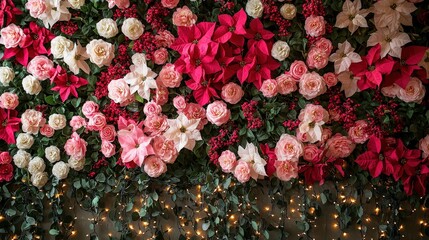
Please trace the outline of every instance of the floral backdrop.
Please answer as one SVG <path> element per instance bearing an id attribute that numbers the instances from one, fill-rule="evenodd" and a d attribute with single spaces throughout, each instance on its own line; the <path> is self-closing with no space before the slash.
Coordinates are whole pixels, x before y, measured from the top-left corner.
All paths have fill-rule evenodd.
<path id="1" fill-rule="evenodd" d="M 147 234 L 156 239 L 165 239 L 172 230 L 182 239 L 206 237 L 216 239 L 269 239 L 276 232 L 281 234 L 281 239 L 313 239 L 307 235 L 325 205 L 335 206 L 337 227 L 346 236 L 348 226 L 358 222 L 363 239 L 368 231 L 377 231 L 379 239 L 399 239 L 404 231 L 401 222 L 402 217 L 429 206 L 427 187 L 429 176 L 429 98 L 427 92 L 429 72 L 429 3 L 422 0 L 337 1 L 319 0 L 290 1 L 258 0 L 241 1 L 233 0 L 143 0 L 0 0 L 0 203 L 0 235 L 7 239 L 72 238 L 79 230 L 74 227 L 76 216 L 65 210 L 70 201 L 94 215 L 89 226 L 91 239 L 131 239 Z M 294 227 L 300 230 L 299 236 L 290 236 L 283 226 L 297 192 L 300 197 L 298 207 L 300 217 Z M 170 208 L 185 226 L 194 226 L 192 231 L 161 225 L 159 220 Z M 94 231 L 105 215 L 114 222 L 114 236 Z M 368 214 L 384 215 L 376 230 L 367 230 Z M 423 218 L 415 237 L 429 236 L 428 218 Z M 272 203 L 263 209 L 256 202 L 262 188 Z M 264 210 L 280 216 L 274 225 L 259 213 Z M 365 209 L 361 204 L 374 201 L 375 209 Z M 106 200 L 114 201 L 115 206 L 111 209 L 105 207 Z M 183 207 L 174 203 L 185 200 L 192 203 Z M 318 188 L 318 193 L 311 192 L 314 186 Z"/>

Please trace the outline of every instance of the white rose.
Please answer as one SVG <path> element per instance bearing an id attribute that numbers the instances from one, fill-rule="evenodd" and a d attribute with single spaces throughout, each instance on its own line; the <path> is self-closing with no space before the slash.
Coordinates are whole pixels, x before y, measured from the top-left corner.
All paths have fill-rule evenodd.
<path id="1" fill-rule="evenodd" d="M 18 168 L 27 168 L 28 165 L 31 157 L 31 156 L 32 155 L 24 150 L 18 150 L 16 154 L 13 156 L 13 160 L 15 164 Z"/>
<path id="2" fill-rule="evenodd" d="M 27 133 L 20 133 L 17 138 L 16 141 L 16 145 L 18 149 L 29 149 L 34 144 L 34 140 L 33 136 Z"/>
<path id="3" fill-rule="evenodd" d="M 28 172 L 29 170 L 30 174 L 34 174 L 33 175 L 37 173 L 42 172 L 44 171 L 46 167 L 45 163 L 43 159 L 39 157 L 35 157 L 29 162 L 28 167 Z"/>
<path id="4" fill-rule="evenodd" d="M 51 52 L 53 56 L 56 59 L 65 57 L 64 56 L 64 54 L 68 52 L 73 50 L 74 45 L 72 41 L 62 36 L 58 36 L 51 40 Z"/>
<path id="5" fill-rule="evenodd" d="M 67 178 L 69 171 L 69 166 L 65 163 L 61 161 L 55 164 L 52 169 L 52 174 L 57 178 L 60 180 Z"/>
<path id="6" fill-rule="evenodd" d="M 85 4 L 85 0 L 68 0 L 68 1 L 73 9 L 79 9 Z"/>
<path id="7" fill-rule="evenodd" d="M 39 94 L 42 89 L 39 79 L 38 81 L 34 76 L 30 75 L 28 75 L 22 80 L 22 84 L 24 89 L 26 93 L 31 95 L 35 95 Z"/>
<path id="8" fill-rule="evenodd" d="M 288 57 L 290 52 L 290 48 L 287 42 L 282 41 L 278 41 L 276 42 L 275 42 L 271 50 L 271 54 L 273 58 L 277 59 L 279 61 L 283 61 Z"/>
<path id="9" fill-rule="evenodd" d="M 139 38 L 143 33 L 144 31 L 144 27 L 143 25 L 138 19 L 134 18 L 127 18 L 123 23 L 121 30 L 125 36 L 129 38 L 131 40 L 135 40 Z"/>
<path id="10" fill-rule="evenodd" d="M 41 188 L 46 184 L 48 180 L 48 176 L 47 172 L 38 172 L 31 176 L 31 181 L 33 185 L 40 189 Z"/>
<path id="11" fill-rule="evenodd" d="M 112 20 L 114 19 L 107 18 L 105 18 L 101 20 L 96 24 L 96 28 L 99 35 L 105 38 L 111 38 L 117 35 L 118 33 L 118 29 L 116 21 Z"/>
<path id="12" fill-rule="evenodd" d="M 3 86 L 9 86 L 9 83 L 14 79 L 15 75 L 14 70 L 8 67 L 0 67 L 0 82 L 1 82 Z"/>
<path id="13" fill-rule="evenodd" d="M 84 158 L 80 159 L 76 159 L 72 157 L 70 157 L 68 161 L 68 165 L 71 166 L 69 167 L 77 171 L 79 171 L 83 169 L 85 164 L 85 160 Z"/>
<path id="14" fill-rule="evenodd" d="M 105 66 L 109 66 L 114 57 L 114 46 L 110 43 L 106 42 L 103 40 L 97 39 L 99 40 L 93 40 L 88 44 L 86 45 L 86 49 L 87 53 L 90 57 L 90 61 L 95 64 L 99 67 Z"/>
<path id="15" fill-rule="evenodd" d="M 48 122 L 49 126 L 53 128 L 55 130 L 59 130 L 63 129 L 66 125 L 67 121 L 65 116 L 61 114 L 53 114 L 49 116 L 49 120 Z"/>
<path id="16" fill-rule="evenodd" d="M 246 7 L 245 9 L 247 14 L 252 17 L 254 18 L 258 18 L 262 16 L 263 12 L 263 5 L 261 1 L 259 0 L 249 0 L 246 5 Z"/>
<path id="17" fill-rule="evenodd" d="M 292 20 L 296 15 L 297 11 L 296 7 L 292 4 L 287 4 L 289 3 L 285 4 L 280 8 L 280 12 L 283 17 L 288 20 Z"/>
<path id="18" fill-rule="evenodd" d="M 50 146 L 45 149 L 45 156 L 48 161 L 52 163 L 53 163 L 60 160 L 60 149 L 58 147 L 54 146 Z"/>
<path id="19" fill-rule="evenodd" d="M 147 65 L 147 63 L 146 58 L 144 53 L 135 53 L 132 57 L 132 63 L 137 66 Z"/>

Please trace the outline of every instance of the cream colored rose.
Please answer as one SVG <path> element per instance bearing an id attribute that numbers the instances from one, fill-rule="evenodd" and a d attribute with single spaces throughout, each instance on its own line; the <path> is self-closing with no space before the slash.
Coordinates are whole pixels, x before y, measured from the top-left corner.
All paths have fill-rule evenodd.
<path id="1" fill-rule="evenodd" d="M 62 58 L 63 58 L 66 53 L 73 50 L 74 45 L 72 41 L 62 36 L 58 36 L 51 40 L 51 52 L 53 56 L 55 59 Z"/>
<path id="2" fill-rule="evenodd" d="M 110 43 L 106 42 L 102 40 L 98 39 L 99 40 L 93 40 L 86 45 L 86 51 L 87 53 L 90 57 L 90 61 L 95 64 L 99 67 L 105 66 L 109 66 L 114 57 L 114 46 Z"/>
<path id="3" fill-rule="evenodd" d="M 405 102 L 412 102 L 421 103 L 425 94 L 425 88 L 422 84 L 422 83 L 418 78 L 414 77 L 412 77 L 410 81 L 408 83 L 405 89 L 399 88 L 397 95 L 398 98 Z"/>
<path id="4" fill-rule="evenodd" d="M 96 28 L 99 35 L 105 38 L 111 38 L 117 35 L 118 33 L 118 29 L 116 21 L 112 20 L 114 19 L 107 18 L 105 18 L 101 20 L 96 24 Z"/>
<path id="5" fill-rule="evenodd" d="M 138 19 L 134 18 L 127 18 L 123 23 L 121 30 L 125 36 L 129 38 L 131 40 L 135 40 L 139 38 L 143 33 L 144 31 L 144 27 L 143 25 Z"/>
<path id="6" fill-rule="evenodd" d="M 24 89 L 26 93 L 31 95 L 35 95 L 39 94 L 42 89 L 41 85 L 39 80 L 33 76 L 32 75 L 28 75 L 22 80 L 22 84 Z"/>
<path id="7" fill-rule="evenodd" d="M 37 172 L 37 173 L 31 176 L 31 181 L 33 185 L 40 189 L 41 188 L 46 184 L 48 180 L 48 176 L 47 172 Z"/>
<path id="8" fill-rule="evenodd" d="M 52 174 L 57 178 L 60 180 L 67 178 L 70 169 L 69 166 L 67 164 L 61 161 L 55 164 L 52 169 Z"/>
<path id="9" fill-rule="evenodd" d="M 14 70 L 8 67 L 0 67 L 0 82 L 1 82 L 3 86 L 9 86 L 9 83 L 14 79 L 15 75 Z"/>
<path id="10" fill-rule="evenodd" d="M 24 150 L 18 150 L 16 154 L 13 157 L 14 164 L 19 168 L 27 168 L 28 165 L 31 158 L 31 154 L 27 152 Z"/>
<path id="11" fill-rule="evenodd" d="M 146 57 L 144 53 L 135 53 L 132 57 L 132 63 L 137 66 L 146 65 L 147 65 Z"/>
<path id="12" fill-rule="evenodd" d="M 85 4 L 85 0 L 68 0 L 68 1 L 73 9 L 79 9 Z"/>
<path id="13" fill-rule="evenodd" d="M 68 165 L 71 166 L 69 167 L 77 171 L 79 171 L 83 169 L 85 164 L 85 160 L 84 158 L 80 159 L 75 159 L 77 158 L 70 157 L 68 161 Z"/>
<path id="14" fill-rule="evenodd" d="M 31 159 L 28 165 L 28 172 L 29 170 L 30 174 L 34 174 L 33 175 L 37 173 L 42 172 L 44 171 L 46 167 L 45 163 L 43 159 L 39 157 L 35 157 Z"/>
<path id="15" fill-rule="evenodd" d="M 17 138 L 16 141 L 16 145 L 18 149 L 27 149 L 31 148 L 31 147 L 34 143 L 34 139 L 32 135 L 27 133 L 20 133 Z"/>
<path id="16" fill-rule="evenodd" d="M 280 13 L 284 18 L 288 20 L 293 20 L 291 19 L 295 18 L 297 11 L 296 7 L 292 4 L 286 3 L 288 4 L 284 4 L 280 9 Z"/>
<path id="17" fill-rule="evenodd" d="M 288 57 L 290 52 L 290 48 L 287 42 L 282 41 L 278 41 L 276 42 L 275 42 L 271 50 L 271 54 L 273 58 L 277 59 L 279 61 L 283 61 Z"/>
<path id="18" fill-rule="evenodd" d="M 54 146 L 50 146 L 45 149 L 45 157 L 49 162 L 53 163 L 59 161 L 61 156 L 60 149 L 58 147 Z"/>
<path id="19" fill-rule="evenodd" d="M 245 9 L 247 14 L 252 17 L 254 18 L 258 18 L 262 16 L 263 12 L 263 5 L 261 1 L 259 0 L 249 0 L 246 5 Z"/>
<path id="20" fill-rule="evenodd" d="M 55 130 L 59 130 L 63 129 L 66 125 L 67 121 L 65 116 L 61 114 L 53 114 L 49 116 L 49 118 L 48 123 L 50 127 L 51 127 Z"/>

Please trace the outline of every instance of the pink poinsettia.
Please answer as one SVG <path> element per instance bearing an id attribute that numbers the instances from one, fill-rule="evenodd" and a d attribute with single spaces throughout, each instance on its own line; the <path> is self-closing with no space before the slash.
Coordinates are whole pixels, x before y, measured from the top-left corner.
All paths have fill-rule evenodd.
<path id="1" fill-rule="evenodd" d="M 190 27 L 186 27 L 180 26 L 178 28 L 178 38 L 171 44 L 170 48 L 179 52 L 183 55 L 187 53 L 190 48 L 192 50 L 197 44 L 202 45 L 206 44 L 210 42 L 215 29 L 215 23 L 207 22 L 202 22 L 197 24 Z"/>
<path id="2" fill-rule="evenodd" d="M 247 18 L 247 14 L 242 8 L 240 11 L 231 16 L 227 14 L 220 14 L 218 17 L 220 25 L 216 30 L 214 34 L 214 40 L 220 43 L 225 43 L 229 41 L 233 44 L 238 47 L 243 47 L 244 43 L 244 35 L 246 34 L 245 25 Z"/>
<path id="3" fill-rule="evenodd" d="M 15 22 L 15 19 L 16 15 L 21 15 L 23 12 L 15 6 L 14 2 L 11 0 L 0 0 L 0 27 L 2 27 L 8 25 L 13 22 Z"/>
<path id="4" fill-rule="evenodd" d="M 14 144 L 15 142 L 15 138 L 14 133 L 19 130 L 19 128 L 20 118 L 17 117 L 18 113 L 17 111 L 13 110 L 8 110 L 1 108 L 0 109 L 0 123 L 1 121 L 0 130 L 0 139 L 3 139 L 8 144 Z"/>
<path id="5" fill-rule="evenodd" d="M 69 98 L 70 94 L 77 98 L 78 96 L 77 89 L 83 86 L 88 84 L 87 80 L 82 78 L 75 75 L 68 75 L 65 70 L 58 65 L 56 68 L 51 70 L 51 82 L 55 84 L 55 86 L 50 90 L 54 91 L 58 91 L 63 102 L 67 100 Z"/>

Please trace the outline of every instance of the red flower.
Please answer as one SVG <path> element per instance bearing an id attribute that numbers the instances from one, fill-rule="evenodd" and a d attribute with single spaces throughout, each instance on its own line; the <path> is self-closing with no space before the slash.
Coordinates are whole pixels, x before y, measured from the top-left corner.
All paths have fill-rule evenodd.
<path id="1" fill-rule="evenodd" d="M 263 80 L 270 79 L 271 79 L 271 71 L 277 69 L 280 65 L 280 63 L 272 58 L 271 55 L 266 55 L 258 49 L 255 47 L 253 47 L 250 49 L 248 54 L 255 54 L 255 64 L 250 69 L 248 73 L 248 77 L 247 81 L 254 84 L 257 89 L 259 89 L 262 85 Z"/>
<path id="2" fill-rule="evenodd" d="M 88 84 L 87 80 L 77 76 L 73 75 L 67 75 L 67 74 L 64 69 L 63 69 L 58 65 L 56 69 L 52 69 L 51 78 L 50 77 L 51 81 L 52 82 L 56 85 L 50 90 L 54 91 L 58 91 L 63 102 L 67 100 L 71 93 L 74 97 L 78 97 L 77 88 Z"/>
<path id="3" fill-rule="evenodd" d="M 13 165 L 9 163 L 5 164 L 0 164 L 0 182 L 5 181 L 10 181 L 13 177 Z"/>
<path id="4" fill-rule="evenodd" d="M 267 163 L 265 167 L 266 172 L 269 177 L 273 175 L 276 171 L 275 163 L 277 159 L 277 157 L 275 154 L 274 148 L 270 148 L 268 144 L 260 144 L 260 148 L 264 156 L 265 154 L 268 158 Z"/>
<path id="5" fill-rule="evenodd" d="M 215 29 L 215 23 L 207 22 L 202 22 L 190 27 L 178 27 L 178 38 L 171 44 L 170 48 L 175 50 L 179 52 L 183 55 L 187 54 L 189 49 L 194 47 L 198 44 L 202 45 L 207 44 L 210 42 Z"/>
<path id="6" fill-rule="evenodd" d="M 19 130 L 19 128 L 20 118 L 17 118 L 18 112 L 14 110 L 7 110 L 0 108 L 0 124 L 1 122 L 0 129 L 0 139 L 3 139 L 8 144 L 14 144 L 15 140 L 14 133 Z"/>
<path id="7" fill-rule="evenodd" d="M 216 30 L 214 34 L 214 40 L 220 43 L 225 43 L 229 41 L 238 47 L 243 47 L 244 43 L 244 35 L 246 34 L 245 25 L 247 19 L 247 15 L 243 9 L 242 9 L 232 17 L 227 14 L 222 14 L 218 16 L 219 21 L 221 25 Z"/>
<path id="8" fill-rule="evenodd" d="M 402 180 L 404 188 L 405 193 L 409 196 L 413 194 L 415 192 L 420 196 L 425 196 L 426 192 L 426 187 L 427 181 L 429 174 L 429 159 L 427 158 L 422 161 L 419 169 L 412 175 L 406 176 L 402 178 Z"/>
<path id="9" fill-rule="evenodd" d="M 216 93 L 216 89 L 221 89 L 222 78 L 222 74 L 217 74 L 215 75 L 203 75 L 201 82 L 199 82 L 193 79 L 193 78 L 185 82 L 188 87 L 193 90 L 192 92 L 195 99 L 200 106 L 203 106 L 210 102 L 211 97 L 215 97 L 219 98 L 219 96 L 217 92 Z"/>
<path id="10" fill-rule="evenodd" d="M 321 186 L 323 184 L 327 176 L 336 170 L 340 173 L 341 176 L 345 176 L 344 175 L 343 165 L 345 161 L 342 159 L 331 158 L 326 158 L 323 151 L 320 151 L 320 154 L 313 159 L 308 161 L 306 160 L 302 161 L 300 166 L 299 173 L 304 173 L 304 177 L 307 184 L 312 184 L 318 181 Z"/>
<path id="11" fill-rule="evenodd" d="M 391 150 L 386 153 L 392 161 L 394 169 L 393 174 L 395 181 L 397 181 L 404 176 L 413 176 L 418 166 L 422 161 L 420 158 L 421 154 L 421 151 L 417 149 L 413 149 L 411 150 L 406 148 L 400 139 L 398 139 L 396 148 Z"/>
<path id="12" fill-rule="evenodd" d="M 392 175 L 394 171 L 392 160 L 387 152 L 392 149 L 385 140 L 380 139 L 373 135 L 371 136 L 367 145 L 368 150 L 357 157 L 355 161 L 363 170 L 368 170 L 373 178 L 379 177 L 381 173 L 388 175 Z"/>
<path id="13" fill-rule="evenodd" d="M 2 27 L 8 25 L 13 22 L 15 22 L 15 15 L 21 15 L 23 12 L 14 5 L 13 1 L 9 0 L 0 0 L 0 27 Z"/>
<path id="14" fill-rule="evenodd" d="M 364 90 L 368 88 L 375 88 L 381 85 L 383 80 L 383 75 L 390 74 L 392 70 L 395 63 L 390 56 L 384 59 L 380 59 L 381 46 L 382 45 L 378 44 L 369 50 L 367 56 L 363 56 L 361 62 L 351 64 L 350 70 L 355 76 L 360 78 L 357 83 L 360 90 Z"/>
<path id="15" fill-rule="evenodd" d="M 262 54 L 270 56 L 271 55 L 270 50 L 266 41 L 269 40 L 274 37 L 273 33 L 265 29 L 260 19 L 256 18 L 250 22 L 250 29 L 247 30 L 246 38 L 250 39 L 249 40 L 247 44 L 247 45 L 249 49 L 253 47 L 257 48 Z"/>

